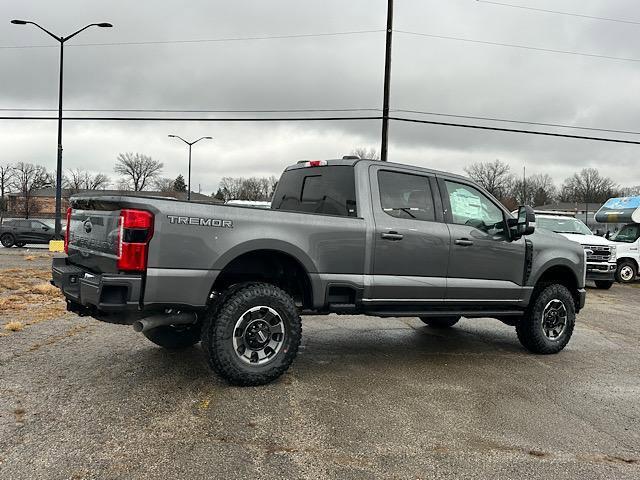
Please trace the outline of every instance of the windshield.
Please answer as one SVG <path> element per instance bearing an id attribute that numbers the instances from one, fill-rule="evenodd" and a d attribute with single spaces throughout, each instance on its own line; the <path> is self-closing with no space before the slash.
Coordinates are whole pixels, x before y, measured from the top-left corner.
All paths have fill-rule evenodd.
<path id="1" fill-rule="evenodd" d="M 612 236 L 611 240 L 618 242 L 631 243 L 635 242 L 640 236 L 640 225 L 634 224 L 629 224 L 631 225 L 626 225 L 619 231 Z"/>
<path id="2" fill-rule="evenodd" d="M 576 234 L 587 235 L 591 235 L 592 233 L 586 225 L 581 221 L 577 219 L 569 217 L 563 218 L 558 218 L 540 217 L 540 216 L 536 218 L 536 226 L 548 230 L 558 233 Z"/>

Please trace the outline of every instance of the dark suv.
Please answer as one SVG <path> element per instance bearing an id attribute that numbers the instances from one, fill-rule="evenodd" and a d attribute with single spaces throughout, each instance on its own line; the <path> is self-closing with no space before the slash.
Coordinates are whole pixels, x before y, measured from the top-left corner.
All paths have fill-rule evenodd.
<path id="1" fill-rule="evenodd" d="M 27 244 L 46 244 L 51 240 L 56 240 L 55 229 L 48 225 L 38 220 L 9 219 L 4 221 L 0 227 L 0 242 L 5 248 L 9 248 L 13 246 L 22 247 Z"/>

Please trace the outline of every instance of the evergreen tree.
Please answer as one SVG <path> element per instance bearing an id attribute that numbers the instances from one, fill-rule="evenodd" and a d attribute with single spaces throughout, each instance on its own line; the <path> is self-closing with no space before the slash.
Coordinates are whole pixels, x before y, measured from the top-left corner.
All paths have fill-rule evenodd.
<path id="1" fill-rule="evenodd" d="M 173 190 L 179 192 L 185 192 L 187 191 L 187 187 L 183 176 L 180 173 L 173 183 Z"/>

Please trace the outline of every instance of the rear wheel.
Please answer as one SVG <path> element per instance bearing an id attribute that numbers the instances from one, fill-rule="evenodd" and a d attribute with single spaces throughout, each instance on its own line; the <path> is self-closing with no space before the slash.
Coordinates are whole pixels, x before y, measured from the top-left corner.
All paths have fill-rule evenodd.
<path id="1" fill-rule="evenodd" d="M 167 349 L 182 349 L 187 348 L 196 344 L 200 341 L 201 332 L 200 325 L 176 325 L 162 326 L 143 332 L 144 336 L 152 342 Z"/>
<path id="2" fill-rule="evenodd" d="M 621 283 L 632 283 L 636 279 L 638 272 L 637 268 L 634 262 L 628 260 L 624 260 L 619 263 L 616 274 L 616 279 Z"/>
<path id="3" fill-rule="evenodd" d="M 600 281 L 595 281 L 595 284 L 598 289 L 602 289 L 607 290 L 611 288 L 614 282 L 612 281 L 606 281 L 598 280 Z"/>
<path id="4" fill-rule="evenodd" d="M 565 286 L 558 284 L 553 284 L 545 287 L 537 292 L 527 310 L 516 326 L 517 336 L 523 346 L 532 353 L 543 354 L 550 354 L 559 352 L 566 346 L 570 339 L 575 325 L 575 302 L 570 292 Z"/>
<path id="5" fill-rule="evenodd" d="M 422 322 L 433 328 L 449 328 L 455 325 L 460 320 L 461 316 L 449 316 L 445 317 L 419 317 Z"/>
<path id="6" fill-rule="evenodd" d="M 211 368 L 232 384 L 249 386 L 265 384 L 277 378 L 287 370 L 296 356 L 301 337 L 301 321 L 293 300 L 287 293 L 274 285 L 263 283 L 247 284 L 230 294 L 218 309 L 209 313 L 203 323 L 202 346 Z"/>
<path id="7" fill-rule="evenodd" d="M 8 248 L 12 247 L 15 243 L 15 239 L 13 235 L 8 233 L 1 236 L 0 237 L 0 243 L 2 243 L 3 247 Z"/>

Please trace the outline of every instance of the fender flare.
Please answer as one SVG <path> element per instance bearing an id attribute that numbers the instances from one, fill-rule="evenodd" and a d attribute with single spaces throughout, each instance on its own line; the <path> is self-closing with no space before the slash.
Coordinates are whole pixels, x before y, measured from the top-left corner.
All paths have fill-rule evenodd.
<path id="1" fill-rule="evenodd" d="M 213 265 L 212 269 L 221 271 L 234 260 L 244 254 L 259 250 L 270 251 L 287 254 L 292 257 L 302 265 L 308 275 L 312 273 L 317 273 L 317 268 L 311 259 L 302 249 L 282 240 L 268 239 L 254 239 L 235 246 L 219 257 Z"/>

